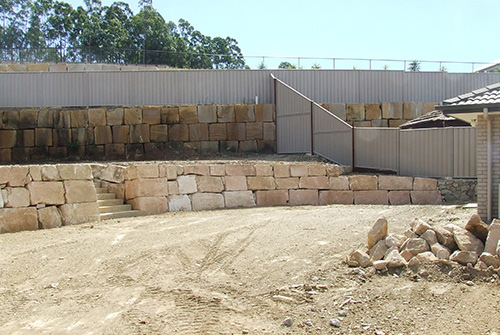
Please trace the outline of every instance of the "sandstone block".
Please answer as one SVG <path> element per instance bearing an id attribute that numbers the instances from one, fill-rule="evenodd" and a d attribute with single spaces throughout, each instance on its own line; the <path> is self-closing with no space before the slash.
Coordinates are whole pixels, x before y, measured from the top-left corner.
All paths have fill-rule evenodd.
<path id="1" fill-rule="evenodd" d="M 180 194 L 178 184 L 176 180 L 174 181 L 169 181 L 167 182 L 168 186 L 168 194 L 171 195 L 178 195 Z"/>
<path id="2" fill-rule="evenodd" d="M 38 115 L 37 127 L 44 128 L 52 128 L 54 123 L 53 122 L 53 111 L 49 109 L 40 109 Z"/>
<path id="3" fill-rule="evenodd" d="M 59 211 L 57 207 L 53 206 L 49 206 L 49 207 L 40 208 L 37 210 L 38 220 L 42 229 L 47 229 L 54 228 L 62 226 L 62 219 Z"/>
<path id="4" fill-rule="evenodd" d="M 184 166 L 184 174 L 186 175 L 193 174 L 195 175 L 206 176 L 210 174 L 209 167 L 208 165 L 202 164 L 199 164 L 195 165 L 188 165 Z"/>
<path id="5" fill-rule="evenodd" d="M 385 205 L 389 204 L 388 199 L 388 191 L 384 191 L 380 190 L 382 191 L 358 191 L 354 192 L 354 203 L 357 204 L 362 204 L 381 205 Z"/>
<path id="6" fill-rule="evenodd" d="M 427 243 L 431 246 L 437 243 L 438 243 L 437 237 L 435 232 L 431 229 L 429 229 L 424 232 L 424 233 L 420 235 L 421 238 L 427 241 Z"/>
<path id="7" fill-rule="evenodd" d="M 191 196 L 192 206 L 193 210 L 195 211 L 208 210 L 212 210 L 224 208 L 224 198 L 222 194 L 208 193 L 196 193 Z"/>
<path id="8" fill-rule="evenodd" d="M 293 206 L 308 205 L 318 205 L 319 203 L 319 195 L 318 190 L 300 189 L 302 190 L 290 190 L 289 193 L 289 204 Z"/>
<path id="9" fill-rule="evenodd" d="M 222 192 L 225 200 L 225 208 L 247 208 L 256 206 L 255 200 L 252 191 L 234 191 L 230 192 Z"/>
<path id="10" fill-rule="evenodd" d="M 235 116 L 236 122 L 255 122 L 255 114 L 254 107 L 250 105 L 235 105 Z"/>
<path id="11" fill-rule="evenodd" d="M 87 203 L 82 203 L 66 204 L 61 206 L 60 209 L 63 225 L 78 224 L 88 222 L 99 221 L 100 219 L 98 206 L 96 202 L 91 202 Z"/>
<path id="12" fill-rule="evenodd" d="M 308 171 L 308 166 L 304 164 L 305 165 L 290 165 L 290 176 L 293 177 L 307 177 L 309 172 Z"/>
<path id="13" fill-rule="evenodd" d="M 221 177 L 225 176 L 225 167 L 223 164 L 220 164 L 216 165 L 210 165 L 209 168 L 209 172 L 211 176 L 221 176 Z"/>
<path id="14" fill-rule="evenodd" d="M 272 190 L 276 188 L 275 181 L 274 177 L 247 177 L 248 189 L 251 190 Z"/>
<path id="15" fill-rule="evenodd" d="M 399 249 L 403 243 L 404 243 L 407 238 L 403 235 L 393 234 L 389 234 L 385 239 L 385 243 L 388 248 L 390 248 L 395 247 Z"/>
<path id="16" fill-rule="evenodd" d="M 320 191 L 320 205 L 337 204 L 353 204 L 353 198 L 354 200 L 353 192 L 351 191 Z"/>
<path id="17" fill-rule="evenodd" d="M 180 122 L 179 109 L 178 107 L 169 107 L 165 108 L 161 108 L 161 123 L 164 124 L 173 124 L 178 123 Z"/>
<path id="18" fill-rule="evenodd" d="M 135 171 L 137 178 L 156 178 L 160 177 L 159 169 L 158 165 L 154 164 L 140 164 L 135 166 Z M 127 174 L 128 176 L 128 172 L 127 170 Z"/>
<path id="19" fill-rule="evenodd" d="M 177 179 L 179 187 L 179 193 L 184 194 L 191 194 L 197 192 L 197 187 L 196 178 L 193 174 L 188 176 L 179 176 Z"/>
<path id="20" fill-rule="evenodd" d="M 263 123 L 263 134 L 262 136 L 263 140 L 267 140 L 272 141 L 276 140 L 276 127 L 274 123 L 270 123 L 266 122 L 267 123 Z"/>
<path id="21" fill-rule="evenodd" d="M 235 122 L 235 117 L 234 106 L 232 105 L 221 105 L 217 106 L 217 122 L 222 123 Z"/>
<path id="22" fill-rule="evenodd" d="M 23 187 L 30 182 L 30 177 L 28 173 L 30 169 L 26 166 L 14 165 L 12 166 L 0 166 L 0 184 L 6 184 L 11 187 Z"/>
<path id="23" fill-rule="evenodd" d="M 219 193 L 223 191 L 224 190 L 224 186 L 221 177 L 201 176 L 196 176 L 196 181 L 198 188 L 198 192 L 207 193 Z"/>
<path id="24" fill-rule="evenodd" d="M 425 264 L 432 263 L 436 262 L 438 259 L 432 252 L 428 251 L 424 252 L 423 252 L 415 256 L 415 257 L 421 264 Z"/>
<path id="25" fill-rule="evenodd" d="M 76 109 L 70 111 L 70 115 L 71 127 L 74 128 L 81 128 L 88 127 L 89 123 L 89 119 L 87 110 L 85 109 Z"/>
<path id="26" fill-rule="evenodd" d="M 156 124 L 158 125 L 152 125 L 150 128 L 150 138 L 151 142 L 168 142 L 168 125 L 162 125 Z"/>
<path id="27" fill-rule="evenodd" d="M 350 189 L 354 191 L 367 190 L 377 190 L 378 184 L 378 177 L 376 176 L 360 175 L 356 175 L 354 176 L 349 176 L 349 179 Z"/>
<path id="28" fill-rule="evenodd" d="M 385 260 L 387 261 L 387 267 L 390 268 L 395 268 L 404 267 L 408 265 L 407 261 L 399 254 L 398 250 L 393 250 L 385 256 Z"/>
<path id="29" fill-rule="evenodd" d="M 382 104 L 382 118 L 385 119 L 403 119 L 403 104 L 400 102 L 385 102 L 383 103 Z"/>
<path id="30" fill-rule="evenodd" d="M 200 149 L 202 153 L 218 153 L 219 151 L 219 141 L 203 141 L 201 142 L 200 143 Z"/>
<path id="31" fill-rule="evenodd" d="M 169 208 L 169 202 L 167 198 L 163 196 L 157 197 L 141 197 L 133 199 L 128 201 L 129 204 L 131 204 L 133 209 L 140 211 L 141 215 L 153 215 L 168 212 Z"/>
<path id="32" fill-rule="evenodd" d="M 64 187 L 62 182 L 30 182 L 27 187 L 30 193 L 30 197 L 31 205 L 45 204 L 46 205 L 61 205 L 65 203 L 65 192 Z"/>
<path id="33" fill-rule="evenodd" d="M 150 125 L 157 125 L 161 123 L 161 107 L 157 106 L 146 106 L 148 107 L 144 107 L 142 111 L 142 115 L 143 123 Z"/>
<path id="34" fill-rule="evenodd" d="M 130 143 L 146 143 L 150 142 L 150 128 L 148 124 L 139 124 L 137 125 L 130 125 Z"/>
<path id="35" fill-rule="evenodd" d="M 413 254 L 410 251 L 406 250 L 402 250 L 400 253 L 401 257 L 403 257 L 406 262 L 408 262 L 413 258 Z M 390 248 L 389 250 L 391 250 Z"/>
<path id="36" fill-rule="evenodd" d="M 68 129 L 72 126 L 70 120 L 71 114 L 69 110 L 55 110 L 53 115 L 54 117 L 54 127 L 58 129 Z"/>
<path id="37" fill-rule="evenodd" d="M 390 191 L 389 194 L 389 203 L 392 205 L 404 205 L 411 204 L 410 192 L 408 191 Z"/>
<path id="38" fill-rule="evenodd" d="M 384 240 L 380 240 L 369 250 L 369 254 L 371 258 L 373 261 L 377 261 L 383 259 L 388 249 Z"/>
<path id="39" fill-rule="evenodd" d="M 111 144 L 113 141 L 111 127 L 107 126 L 99 126 L 94 128 L 94 135 L 95 143 L 96 145 L 105 144 Z"/>
<path id="40" fill-rule="evenodd" d="M 16 208 L 0 209 L 0 233 L 9 233 L 22 231 L 29 230 L 38 230 L 38 224 L 37 213 L 36 209 L 32 207 L 27 208 Z"/>
<path id="41" fill-rule="evenodd" d="M 15 147 L 17 140 L 17 131 L 15 130 L 0 130 L 0 149 L 6 149 Z"/>
<path id="42" fill-rule="evenodd" d="M 454 239 L 459 249 L 463 251 L 472 251 L 479 255 L 484 251 L 484 246 L 482 242 L 475 235 L 468 231 L 462 228 L 458 227 L 453 227 L 453 233 Z"/>
<path id="43" fill-rule="evenodd" d="M 106 110 L 103 108 L 92 108 L 88 110 L 88 112 L 89 124 L 94 127 L 97 127 L 106 126 Z"/>
<path id="44" fill-rule="evenodd" d="M 336 177 L 329 177 L 329 186 L 330 190 L 349 190 L 349 181 L 348 177 L 344 176 L 340 176 Z"/>
<path id="45" fill-rule="evenodd" d="M 20 112 L 19 129 L 32 129 L 36 128 L 37 124 L 38 114 L 38 110 L 33 110 L 30 109 L 26 110 L 21 110 Z"/>
<path id="46" fill-rule="evenodd" d="M 210 124 L 209 127 L 209 139 L 212 141 L 216 141 L 225 140 L 227 139 L 226 130 L 226 125 L 224 124 Z"/>
<path id="47" fill-rule="evenodd" d="M 159 166 L 159 171 L 160 175 L 159 176 L 163 178 L 164 177 L 165 177 L 169 180 L 176 180 L 178 175 L 177 166 L 163 164 Z M 182 172 L 184 171 L 180 171 L 180 174 L 184 173 Z"/>
<path id="48" fill-rule="evenodd" d="M 12 161 L 12 149 L 0 149 L 0 162 L 8 163 Z M 27 150 L 26 148 L 25 150 Z"/>
<path id="49" fill-rule="evenodd" d="M 413 186 L 413 177 L 392 176 L 382 175 L 379 178 L 379 189 L 384 190 L 396 191 L 399 190 L 412 190 Z"/>
<path id="50" fill-rule="evenodd" d="M 423 102 L 404 102 L 403 111 L 403 115 L 404 119 L 409 120 L 411 120 L 424 114 L 422 109 L 423 107 Z"/>
<path id="51" fill-rule="evenodd" d="M 56 165 L 44 165 L 46 166 L 42 166 L 41 170 L 42 180 L 45 181 L 56 181 L 61 180 L 61 177 L 59 173 L 59 170 Z"/>
<path id="52" fill-rule="evenodd" d="M 169 208 L 169 211 L 173 212 L 184 211 L 191 211 L 192 209 L 191 200 L 188 195 L 171 195 L 173 196 L 169 196 L 169 200 L 168 204 Z"/>
<path id="53" fill-rule="evenodd" d="M 487 266 L 491 266 L 496 269 L 498 269 L 500 266 L 500 257 L 496 255 L 493 255 L 489 253 L 485 252 L 484 252 L 480 255 L 479 260 L 481 261 L 487 265 Z"/>
<path id="54" fill-rule="evenodd" d="M 416 191 L 434 191 L 438 189 L 437 185 L 437 181 L 436 179 L 426 178 L 415 177 L 414 179 L 413 190 Z"/>
<path id="55" fill-rule="evenodd" d="M 388 224 L 387 219 L 383 218 L 379 218 L 374 224 L 368 234 L 368 239 L 367 246 L 369 250 L 376 244 L 387 237 L 388 228 Z"/>
<path id="56" fill-rule="evenodd" d="M 286 178 L 290 177 L 290 172 L 289 165 L 287 164 L 277 164 L 275 165 L 274 166 L 274 174 L 275 178 Z"/>
<path id="57" fill-rule="evenodd" d="M 312 177 L 313 176 L 325 176 L 326 174 L 326 169 L 324 165 L 320 164 L 310 164 L 308 167 L 308 176 Z"/>
<path id="58" fill-rule="evenodd" d="M 256 191 L 255 194 L 256 199 L 256 203 L 258 207 L 277 206 L 283 206 L 287 205 L 289 194 L 287 190 L 272 190 L 270 191 Z"/>
<path id="59" fill-rule="evenodd" d="M 245 123 L 228 123 L 226 126 L 227 136 L 227 140 L 230 141 L 242 141 L 246 140 L 246 128 Z"/>
<path id="60" fill-rule="evenodd" d="M 52 130 L 49 128 L 36 128 L 35 131 L 35 145 L 38 147 L 43 147 L 52 146 L 53 142 L 52 134 Z"/>
<path id="61" fill-rule="evenodd" d="M 110 164 L 108 164 L 101 170 L 101 174 L 100 178 L 105 181 L 107 181 L 115 183 L 122 183 L 126 180 L 125 179 L 127 168 L 122 166 Z"/>
<path id="62" fill-rule="evenodd" d="M 199 105 L 198 108 L 198 121 L 201 123 L 216 123 L 217 121 L 217 113 L 216 106 L 214 105 Z"/>
<path id="63" fill-rule="evenodd" d="M 444 246 L 451 250 L 455 250 L 457 247 L 456 243 L 454 239 L 453 232 L 440 226 L 437 226 L 433 228 L 439 243 Z"/>
<path id="64" fill-rule="evenodd" d="M 245 176 L 226 176 L 225 179 L 225 187 L 226 191 L 243 191 L 248 190 L 247 182 Z"/>
<path id="65" fill-rule="evenodd" d="M 365 109 L 364 104 L 346 104 L 346 117 L 348 121 L 357 121 L 364 120 L 365 114 Z"/>
<path id="66" fill-rule="evenodd" d="M 230 164 L 226 166 L 226 175 L 229 176 L 255 176 L 256 174 L 255 166 L 249 164 L 245 165 L 235 164 Z"/>
<path id="67" fill-rule="evenodd" d="M 124 123 L 124 109 L 122 108 L 108 108 L 106 112 L 106 122 L 108 126 L 112 126 L 125 124 Z"/>
<path id="68" fill-rule="evenodd" d="M 473 214 L 467 223 L 465 227 L 465 229 L 472 233 L 484 243 L 486 240 L 489 230 L 489 226 L 481 220 L 480 216 L 477 214 Z"/>
<path id="69" fill-rule="evenodd" d="M 185 106 L 180 106 L 179 109 L 179 115 L 180 123 L 187 124 L 194 123 L 198 123 L 198 119 L 197 106 L 193 105 L 187 105 Z"/>
<path id="70" fill-rule="evenodd" d="M 414 220 L 410 222 L 410 226 L 412 230 L 415 234 L 419 236 L 421 235 L 428 230 L 431 229 L 431 226 L 424 221 L 418 218 L 415 218 Z"/>
<path id="71" fill-rule="evenodd" d="M 349 265 L 353 265 L 357 263 L 359 266 L 363 267 L 367 267 L 372 265 L 372 262 L 369 255 L 364 252 L 364 251 L 357 249 L 352 252 L 349 256 L 349 262 L 348 260 Z"/>
<path id="72" fill-rule="evenodd" d="M 476 263 L 478 259 L 478 255 L 476 252 L 468 251 L 463 251 L 457 250 L 450 255 L 450 260 L 458 263 L 464 265 L 470 264 L 474 265 Z"/>
<path id="73" fill-rule="evenodd" d="M 3 129 L 9 129 L 13 130 L 15 129 L 19 129 L 20 123 L 20 115 L 19 111 L 15 110 L 5 110 L 7 111 L 3 111 L 2 126 Z"/>
<path id="74" fill-rule="evenodd" d="M 273 176 L 273 168 L 271 165 L 263 164 L 259 164 L 255 165 L 256 172 L 256 176 Z"/>
<path id="75" fill-rule="evenodd" d="M 133 125 L 140 124 L 144 121 L 143 120 L 142 108 L 130 107 L 128 108 L 124 108 L 124 124 L 127 125 Z"/>
<path id="76" fill-rule="evenodd" d="M 374 261 L 373 264 L 374 269 L 379 271 L 383 271 L 387 270 L 388 262 L 385 260 L 377 260 L 379 261 Z"/>
<path id="77" fill-rule="evenodd" d="M 189 127 L 189 140 L 192 141 L 208 141 L 209 139 L 209 131 L 208 124 L 190 124 Z"/>
<path id="78" fill-rule="evenodd" d="M 496 252 L 497 245 L 499 244 L 500 238 L 500 220 L 496 219 L 494 219 L 491 224 L 489 228 L 489 232 L 486 240 L 485 247 L 484 251 L 494 255 Z"/>
<path id="79" fill-rule="evenodd" d="M 154 179 L 137 179 L 125 182 L 125 195 L 126 199 L 132 199 L 140 197 L 166 197 L 168 194 L 168 184 L 166 178 L 156 178 Z"/>
<path id="80" fill-rule="evenodd" d="M 300 188 L 307 189 L 322 189 L 324 190 L 329 189 L 330 184 L 329 183 L 329 178 L 325 176 L 316 176 L 312 177 L 301 177 L 300 180 Z"/>
<path id="81" fill-rule="evenodd" d="M 434 255 L 439 259 L 445 259 L 445 260 L 449 259 L 449 258 L 451 254 L 450 249 L 438 243 L 434 243 L 436 244 L 431 245 L 431 250 Z"/>
<path id="82" fill-rule="evenodd" d="M 260 122 L 248 122 L 250 123 L 246 123 L 246 139 L 249 140 L 258 140 L 263 139 L 263 124 Z"/>
<path id="83" fill-rule="evenodd" d="M 276 178 L 275 181 L 277 190 L 278 189 L 287 189 L 285 190 L 292 189 L 298 189 L 299 187 L 299 178 L 297 177 L 292 177 L 288 178 Z"/>
<path id="84" fill-rule="evenodd" d="M 91 166 L 87 164 L 57 164 L 57 169 L 62 180 L 89 180 L 93 179 Z"/>
<path id="85" fill-rule="evenodd" d="M 170 141 L 179 142 L 184 142 L 189 141 L 189 130 L 188 125 L 184 124 L 175 124 L 170 126 L 169 127 L 168 131 L 169 139 Z"/>
<path id="86" fill-rule="evenodd" d="M 76 203 L 97 201 L 97 197 L 95 188 L 92 181 L 82 180 L 65 180 L 64 183 L 65 195 L 66 199 L 66 203 Z"/>
<path id="87" fill-rule="evenodd" d="M 378 120 L 382 118 L 382 113 L 380 104 L 365 104 L 365 120 Z"/>
<path id="88" fill-rule="evenodd" d="M 254 106 L 255 116 L 255 118 L 257 122 L 273 122 L 274 120 L 274 116 L 273 105 L 271 104 L 258 104 Z"/>
<path id="89" fill-rule="evenodd" d="M 5 203 L 5 207 L 9 208 L 13 208 L 26 207 L 30 206 L 30 196 L 29 192 L 26 188 L 22 187 L 16 187 L 14 188 L 10 187 L 5 188 L 6 199 L 4 199 Z M 4 190 L 2 190 L 2 194 L 3 192 Z"/>
<path id="90" fill-rule="evenodd" d="M 411 196 L 412 204 L 419 204 L 423 205 L 430 204 L 440 204 L 442 203 L 442 199 L 440 191 L 411 191 Z"/>

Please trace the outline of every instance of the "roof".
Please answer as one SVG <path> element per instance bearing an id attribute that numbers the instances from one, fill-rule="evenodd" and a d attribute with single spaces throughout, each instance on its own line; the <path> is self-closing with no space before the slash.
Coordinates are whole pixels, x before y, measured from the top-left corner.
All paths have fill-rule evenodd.
<path id="1" fill-rule="evenodd" d="M 460 112 L 467 113 L 482 112 L 483 107 L 500 111 L 500 83 L 496 83 L 473 91 L 450 99 L 444 100 L 442 104 L 437 106 L 435 109 L 442 110 L 447 114 L 451 112 Z"/>
<path id="2" fill-rule="evenodd" d="M 422 127 L 426 124 L 441 122 L 443 123 L 453 121 L 457 121 L 457 119 L 451 116 L 443 115 L 445 114 L 441 111 L 434 110 L 419 117 L 409 121 L 399 126 L 403 129 L 417 127 Z"/>
<path id="3" fill-rule="evenodd" d="M 489 72 L 494 69 L 500 66 L 500 59 L 498 60 L 497 60 L 481 67 L 473 71 L 476 72 Z"/>

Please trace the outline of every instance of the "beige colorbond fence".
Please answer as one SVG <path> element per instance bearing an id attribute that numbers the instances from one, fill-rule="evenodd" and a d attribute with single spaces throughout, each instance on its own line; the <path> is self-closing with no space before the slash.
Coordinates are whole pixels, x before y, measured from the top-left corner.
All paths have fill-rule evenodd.
<path id="1" fill-rule="evenodd" d="M 476 129 L 472 127 L 442 128 L 405 130 L 397 128 L 374 128 L 352 127 L 280 80 L 275 78 L 277 134 L 277 153 L 314 153 L 341 164 L 361 168 L 392 170 L 400 175 L 438 177 L 476 178 Z"/>
<path id="2" fill-rule="evenodd" d="M 257 96 L 260 103 L 268 104 L 273 103 L 273 88 L 269 75 L 273 73 L 282 80 L 313 100 L 322 103 L 369 103 L 392 102 L 436 102 L 495 83 L 500 82 L 500 73 L 460 73 L 359 70 L 161 70 L 163 71 L 53 72 L 0 72 L 0 107 L 100 106 L 117 105 L 212 104 L 243 104 L 256 103 Z"/>

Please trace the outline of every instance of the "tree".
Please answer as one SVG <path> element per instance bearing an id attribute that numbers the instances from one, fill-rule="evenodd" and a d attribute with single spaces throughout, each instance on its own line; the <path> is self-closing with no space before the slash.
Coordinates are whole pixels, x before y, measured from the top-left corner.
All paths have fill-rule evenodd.
<path id="1" fill-rule="evenodd" d="M 408 70 L 412 72 L 419 72 L 420 70 L 421 63 L 416 60 L 413 60 L 409 65 Z"/>
<path id="2" fill-rule="evenodd" d="M 312 69 L 321 69 L 321 66 L 317 63 L 316 63 L 312 65 L 311 68 Z"/>
<path id="3" fill-rule="evenodd" d="M 264 70 L 262 69 L 267 69 L 266 65 L 265 64 L 263 60 L 258 66 L 258 69 Z"/>
<path id="4" fill-rule="evenodd" d="M 281 62 L 278 67 L 280 69 L 295 69 L 297 68 L 296 65 L 290 63 L 286 61 L 282 62 Z"/>

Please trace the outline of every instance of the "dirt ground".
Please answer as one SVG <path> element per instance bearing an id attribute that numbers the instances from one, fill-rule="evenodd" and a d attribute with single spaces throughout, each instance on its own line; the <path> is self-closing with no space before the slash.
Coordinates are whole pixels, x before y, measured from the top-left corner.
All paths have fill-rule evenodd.
<path id="1" fill-rule="evenodd" d="M 402 233 L 413 218 L 418 217 L 432 223 L 446 222 L 465 223 L 475 210 L 446 206 L 333 206 L 315 207 L 285 207 L 177 213 L 107 221 L 47 230 L 0 235 L 0 334 L 363 334 L 494 334 L 500 332 L 500 281 L 497 273 L 480 273 L 462 266 L 435 265 L 380 274 L 348 268 L 343 262 L 346 255 L 355 248 L 366 243 L 366 235 L 377 217 L 384 216 L 389 220 L 389 232 Z M 329 324 L 332 318 L 340 319 L 340 329 Z M 282 324 L 287 317 L 294 321 L 289 328 Z"/>

